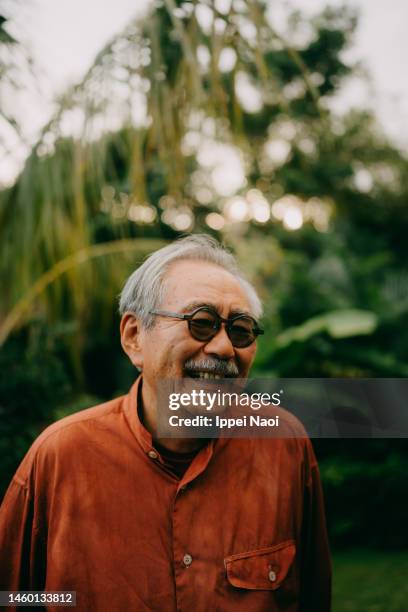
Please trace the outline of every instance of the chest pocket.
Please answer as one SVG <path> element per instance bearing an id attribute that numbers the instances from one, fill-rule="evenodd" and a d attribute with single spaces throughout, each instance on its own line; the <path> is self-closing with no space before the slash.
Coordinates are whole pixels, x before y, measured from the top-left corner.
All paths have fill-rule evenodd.
<path id="1" fill-rule="evenodd" d="M 296 547 L 293 540 L 289 540 L 273 546 L 233 555 L 225 558 L 224 562 L 229 583 L 235 587 L 244 589 L 261 590 L 277 590 L 288 575 L 294 559 L 296 551 Z"/>

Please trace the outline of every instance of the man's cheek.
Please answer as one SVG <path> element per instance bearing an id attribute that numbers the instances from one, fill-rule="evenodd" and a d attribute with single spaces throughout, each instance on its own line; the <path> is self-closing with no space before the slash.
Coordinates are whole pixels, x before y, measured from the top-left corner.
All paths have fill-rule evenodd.
<path id="1" fill-rule="evenodd" d="M 244 360 L 243 358 L 238 360 L 238 368 L 241 376 L 246 377 L 249 372 L 251 366 L 253 362 L 255 356 L 254 352 L 253 354 L 247 355 Z"/>

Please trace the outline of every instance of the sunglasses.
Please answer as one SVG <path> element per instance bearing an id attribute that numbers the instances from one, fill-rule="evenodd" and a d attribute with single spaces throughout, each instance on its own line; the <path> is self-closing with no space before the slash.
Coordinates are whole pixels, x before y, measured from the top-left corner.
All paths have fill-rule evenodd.
<path id="1" fill-rule="evenodd" d="M 187 314 L 181 314 L 158 310 L 150 311 L 150 314 L 183 320 L 187 321 L 190 333 L 193 338 L 202 342 L 207 342 L 215 337 L 221 328 L 222 323 L 224 322 L 227 334 L 233 346 L 237 348 L 244 348 L 249 346 L 255 341 L 257 336 L 265 332 L 258 325 L 257 321 L 250 316 L 245 314 L 240 314 L 234 315 L 226 319 L 222 317 L 212 308 L 203 306 L 198 308 L 191 313 Z"/>

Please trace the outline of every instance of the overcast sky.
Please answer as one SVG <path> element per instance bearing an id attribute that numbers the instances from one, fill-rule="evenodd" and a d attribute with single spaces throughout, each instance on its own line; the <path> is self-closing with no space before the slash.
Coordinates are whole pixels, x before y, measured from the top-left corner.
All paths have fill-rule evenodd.
<path id="1" fill-rule="evenodd" d="M 31 48 L 35 59 L 42 68 L 51 93 L 61 93 L 67 86 L 81 79 L 100 49 L 117 33 L 122 29 L 135 14 L 142 14 L 150 0 L 23 0 L 19 6 L 18 35 L 24 38 Z M 369 91 L 357 83 L 350 84 L 336 100 L 336 109 L 345 110 L 354 104 L 374 106 L 382 124 L 389 134 L 403 146 L 408 148 L 408 80 L 407 75 L 408 37 L 405 32 L 408 21 L 408 0 L 402 0 L 304 0 L 291 0 L 291 4 L 297 6 L 306 14 L 319 11 L 326 5 L 346 5 L 358 7 L 361 13 L 360 23 L 355 38 L 355 45 L 350 55 L 354 59 L 363 61 L 372 75 L 373 87 Z M 33 101 L 32 108 L 24 110 L 26 120 L 35 130 L 35 125 L 44 123 L 52 109 L 44 104 L 37 107 Z M 271 6 L 281 4 L 286 0 L 270 0 Z"/>

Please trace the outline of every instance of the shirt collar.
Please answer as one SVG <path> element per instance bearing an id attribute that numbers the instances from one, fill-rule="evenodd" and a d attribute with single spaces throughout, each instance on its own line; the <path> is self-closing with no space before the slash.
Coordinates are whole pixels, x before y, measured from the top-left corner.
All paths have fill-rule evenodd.
<path id="1" fill-rule="evenodd" d="M 124 411 L 130 426 L 137 440 L 143 451 L 147 453 L 153 450 L 153 441 L 150 433 L 141 422 L 138 415 L 138 396 L 142 381 L 142 375 L 140 374 L 124 399 Z"/>
<path id="2" fill-rule="evenodd" d="M 128 394 L 124 398 L 124 405 L 123 407 L 125 415 L 131 429 L 144 453 L 149 456 L 149 453 L 157 453 L 157 457 L 160 463 L 164 462 L 157 450 L 154 448 L 152 436 L 144 426 L 140 420 L 138 413 L 138 402 L 139 392 L 142 382 L 142 375 L 140 374 L 131 388 Z M 205 470 L 212 457 L 216 446 L 223 442 L 220 440 L 211 440 L 208 444 L 201 449 L 193 460 L 180 482 L 180 486 L 184 485 L 193 480 L 201 473 Z"/>

